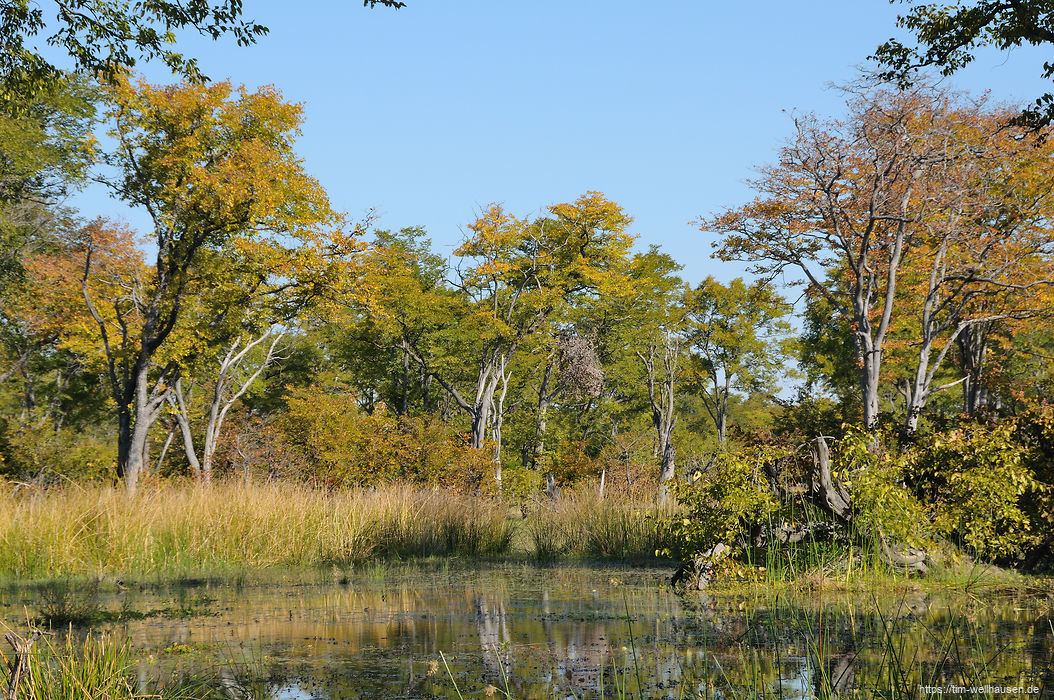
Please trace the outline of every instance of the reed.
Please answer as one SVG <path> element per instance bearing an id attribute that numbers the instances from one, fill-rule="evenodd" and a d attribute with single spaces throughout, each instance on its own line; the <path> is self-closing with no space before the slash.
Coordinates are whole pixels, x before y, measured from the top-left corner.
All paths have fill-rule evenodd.
<path id="1" fill-rule="evenodd" d="M 144 700 L 149 697 L 158 700 L 205 700 L 229 697 L 214 677 L 186 678 L 169 684 L 147 681 L 137 673 L 139 661 L 129 643 L 110 633 L 90 634 L 78 639 L 72 634 L 63 634 L 58 642 L 47 636 L 39 638 L 28 653 L 29 671 L 13 689 L 10 685 L 7 664 L 0 664 L 0 686 L 6 691 L 13 690 L 17 700 Z"/>
<path id="2" fill-rule="evenodd" d="M 529 537 L 530 553 L 538 560 L 547 561 L 568 555 L 601 559 L 630 560 L 654 559 L 657 551 L 673 546 L 671 535 L 662 524 L 673 508 L 657 507 L 650 500 L 609 496 L 602 499 L 596 489 L 587 486 L 567 493 L 558 500 L 540 503 L 528 514 L 525 524 Z"/>
<path id="3" fill-rule="evenodd" d="M 108 575 L 177 575 L 194 571 L 352 563 L 376 556 L 456 555 L 493 556 L 509 551 L 514 529 L 499 501 L 447 492 L 437 492 L 396 485 L 380 489 L 329 492 L 292 484 L 255 484 L 219 483 L 207 488 L 164 484 L 144 489 L 132 500 L 118 489 L 73 487 L 19 496 L 0 494 L 0 576 L 19 578 Z"/>

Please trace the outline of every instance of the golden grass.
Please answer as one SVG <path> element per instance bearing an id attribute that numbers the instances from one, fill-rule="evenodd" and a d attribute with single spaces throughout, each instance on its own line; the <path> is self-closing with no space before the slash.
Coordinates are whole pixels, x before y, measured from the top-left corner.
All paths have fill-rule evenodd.
<path id="1" fill-rule="evenodd" d="M 662 522 L 674 512 L 674 506 L 656 507 L 648 500 L 633 496 L 600 498 L 596 490 L 587 486 L 569 492 L 558 501 L 540 503 L 528 516 L 526 525 L 531 553 L 540 560 L 552 560 L 568 554 L 605 559 L 634 560 L 654 558 L 657 550 L 672 547 L 673 542 L 668 528 L 663 527 Z"/>
<path id="2" fill-rule="evenodd" d="M 253 484 L 219 483 L 207 488 L 163 484 L 144 488 L 131 500 L 118 488 L 73 486 L 37 494 L 0 494 L 0 575 L 18 577 L 119 574 L 176 574 L 192 571 L 355 562 L 374 555 L 399 556 L 446 555 L 493 556 L 508 551 L 514 528 L 500 502 L 397 485 L 374 490 L 326 492 L 294 484 Z"/>

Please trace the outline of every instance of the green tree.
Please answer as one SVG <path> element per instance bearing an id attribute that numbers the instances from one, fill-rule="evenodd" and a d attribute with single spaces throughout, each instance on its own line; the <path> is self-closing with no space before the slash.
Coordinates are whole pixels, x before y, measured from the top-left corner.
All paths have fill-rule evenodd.
<path id="1" fill-rule="evenodd" d="M 734 391 L 750 394 L 775 391 L 778 378 L 788 358 L 790 325 L 784 320 L 790 311 L 789 306 L 770 285 L 762 281 L 749 285 L 738 277 L 725 286 L 709 276 L 692 291 L 687 302 L 691 326 L 688 335 L 696 369 L 700 375 L 703 405 L 713 421 L 721 444 L 725 445 L 729 402 Z"/>
<path id="2" fill-rule="evenodd" d="M 510 389 L 517 385 L 515 361 L 553 335 L 553 327 L 580 298 L 604 294 L 618 284 L 632 238 L 624 232 L 631 220 L 620 207 L 597 192 L 588 192 L 573 202 L 549 206 L 547 216 L 531 221 L 513 216 L 494 204 L 469 227 L 470 233 L 454 254 L 459 260 L 452 285 L 457 294 L 446 297 L 446 312 L 439 316 L 444 319 L 421 335 L 404 335 L 406 353 L 421 367 L 425 375 L 433 377 L 471 421 L 472 446 L 480 449 L 489 438 L 494 446 L 496 476 L 500 482 L 504 419 L 510 410 Z M 390 319 L 402 315 L 398 304 L 383 311 Z"/>
<path id="3" fill-rule="evenodd" d="M 268 32 L 267 27 L 243 18 L 243 0 L 212 2 L 205 0 L 142 0 L 133 3 L 126 0 L 57 0 L 39 3 L 28 0 L 0 0 L 0 103 L 18 102 L 22 97 L 49 91 L 62 76 L 62 72 L 32 44 L 33 39 L 44 33 L 47 43 L 65 50 L 73 61 L 73 69 L 112 82 L 132 69 L 139 59 L 159 59 L 180 76 L 193 81 L 207 80 L 193 57 L 187 57 L 177 49 L 177 31 L 192 30 L 214 39 L 230 34 L 241 47 L 249 45 Z M 396 0 L 365 0 L 364 5 L 404 6 Z"/>
<path id="4" fill-rule="evenodd" d="M 918 70 L 935 67 L 944 75 L 950 75 L 972 62 L 976 49 L 992 45 L 1004 51 L 1024 45 L 1042 46 L 1054 43 L 1054 3 L 1049 0 L 979 0 L 949 4 L 900 0 L 914 3 L 907 13 L 898 17 L 898 24 L 915 34 L 917 46 L 909 46 L 893 38 L 878 47 L 874 56 L 883 67 L 882 78 L 898 80 L 902 86 L 909 86 Z M 1048 125 L 1054 120 L 1054 95 L 1048 92 L 1038 97 L 1031 106 L 1023 110 L 1016 122 L 1038 128 Z M 1041 73 L 1044 79 L 1054 78 L 1054 62 L 1044 62 Z"/>
<path id="5" fill-rule="evenodd" d="M 621 347 L 613 372 L 619 374 L 626 391 L 632 395 L 643 389 L 646 410 L 655 433 L 655 452 L 659 458 L 659 500 L 665 500 L 669 482 L 676 477 L 676 450 L 674 432 L 678 422 L 678 388 L 683 378 L 687 351 L 688 311 L 685 301 L 690 288 L 675 274 L 681 266 L 653 245 L 648 252 L 635 255 L 629 265 L 625 281 L 618 296 L 613 300 L 617 320 L 616 341 Z"/>
<path id="6" fill-rule="evenodd" d="M 292 145 L 302 118 L 300 106 L 284 103 L 276 91 L 267 87 L 253 94 L 226 84 L 159 87 L 122 81 L 108 90 L 108 115 L 118 150 L 109 158 L 119 174 L 108 182 L 116 197 L 146 210 L 152 221 L 153 264 L 137 263 L 130 266 L 131 278 L 112 275 L 103 281 L 92 266 L 108 243 L 100 226 L 89 237 L 83 292 L 95 322 L 118 415 L 118 473 L 132 493 L 135 489 L 150 426 L 156 418 L 177 371 L 180 350 L 193 348 L 177 330 L 189 298 L 206 295 L 224 284 L 224 270 L 238 271 L 239 278 L 253 277 L 258 291 L 293 290 L 292 304 L 356 280 L 328 264 L 351 245 L 319 184 L 305 173 Z M 127 250 L 129 241 L 117 241 Z"/>

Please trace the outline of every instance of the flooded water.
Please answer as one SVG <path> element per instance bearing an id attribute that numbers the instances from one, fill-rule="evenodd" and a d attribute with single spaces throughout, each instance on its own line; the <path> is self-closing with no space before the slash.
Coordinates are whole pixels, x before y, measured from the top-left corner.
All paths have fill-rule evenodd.
<path id="1" fill-rule="evenodd" d="M 986 591 L 926 593 L 787 596 L 678 594 L 663 585 L 670 570 L 576 566 L 539 567 L 521 564 L 404 565 L 355 571 L 302 572 L 279 578 L 188 581 L 176 586 L 132 586 L 100 595 L 105 610 L 150 613 L 146 618 L 114 622 L 143 654 L 140 670 L 143 679 L 207 671 L 221 675 L 234 697 L 284 699 L 467 697 L 566 698 L 920 697 L 957 688 L 970 697 L 1004 697 L 1018 687 L 1017 696 L 1054 697 L 1054 615 L 1048 594 Z M 14 627 L 39 605 L 39 590 L 9 588 L 0 599 L 0 614 Z"/>

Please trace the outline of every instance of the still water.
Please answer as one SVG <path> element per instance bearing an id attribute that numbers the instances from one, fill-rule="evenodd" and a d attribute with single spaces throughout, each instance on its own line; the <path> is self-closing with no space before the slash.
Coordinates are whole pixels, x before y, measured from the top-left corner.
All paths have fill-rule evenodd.
<path id="1" fill-rule="evenodd" d="M 109 610 L 170 612 L 114 623 L 142 653 L 142 678 L 207 672 L 221 675 L 235 697 L 285 699 L 467 697 L 562 698 L 708 698 L 917 697 L 928 687 L 963 688 L 969 697 L 1005 697 L 1005 689 L 1021 688 L 1019 697 L 1054 697 L 1054 615 L 1049 593 L 976 588 L 966 591 L 834 594 L 829 592 L 776 595 L 763 590 L 742 594 L 676 593 L 664 585 L 671 572 L 667 569 L 474 563 L 461 565 L 399 565 L 361 569 L 184 581 L 178 585 L 138 586 L 109 590 L 99 601 Z M 0 599 L 0 613 L 11 626 L 37 603 L 33 589 L 11 589 Z"/>

